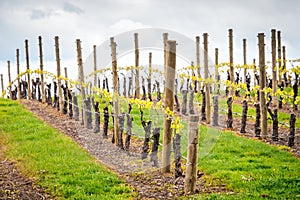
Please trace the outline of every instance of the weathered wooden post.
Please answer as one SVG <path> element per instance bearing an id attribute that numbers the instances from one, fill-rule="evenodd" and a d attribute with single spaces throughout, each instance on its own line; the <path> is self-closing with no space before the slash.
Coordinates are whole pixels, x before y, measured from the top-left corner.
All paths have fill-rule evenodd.
<path id="1" fill-rule="evenodd" d="M 82 121 L 86 128 L 87 124 L 87 116 L 84 114 L 82 113 L 85 113 L 85 105 L 84 103 L 86 98 L 85 87 L 83 86 L 84 82 L 84 76 L 82 60 L 81 42 L 80 39 L 76 39 L 77 51 L 77 59 L 78 65 L 79 81 L 79 85 L 82 98 L 82 105 L 80 111 L 81 109 L 82 117 Z"/>
<path id="2" fill-rule="evenodd" d="M 193 115 L 194 113 L 195 115 L 194 106 L 194 90 L 191 86 L 190 94 L 189 103 L 189 114 Z"/>
<path id="3" fill-rule="evenodd" d="M 63 104 L 64 110 L 64 114 L 66 114 L 68 110 L 68 103 L 69 105 L 69 115 L 71 119 L 73 115 L 73 113 L 70 114 L 71 111 L 72 113 L 72 104 L 69 102 L 72 102 L 72 95 L 71 95 L 68 87 L 68 83 L 67 79 L 68 79 L 67 67 L 64 67 L 64 75 L 66 79 L 65 81 L 64 92 L 64 106 Z"/>
<path id="4" fill-rule="evenodd" d="M 234 77 L 234 70 L 233 55 L 233 30 L 231 29 L 229 29 L 229 53 L 230 67 L 229 71 L 230 79 L 231 84 L 233 84 L 235 80 Z M 234 93 L 234 89 L 232 86 L 231 89 L 230 93 L 233 97 Z"/>
<path id="5" fill-rule="evenodd" d="M 277 31 L 277 44 L 278 60 L 278 87 L 279 85 L 281 92 L 283 89 L 283 84 L 284 86 L 282 79 L 282 56 L 281 58 L 282 54 L 281 49 L 282 48 L 281 43 L 281 31 Z M 278 103 L 278 107 L 279 109 L 282 108 L 282 97 L 280 96 Z"/>
<path id="6" fill-rule="evenodd" d="M 140 97 L 140 92 L 139 75 L 139 55 L 138 38 L 138 33 L 134 33 L 135 50 L 135 65 L 136 69 L 135 74 L 136 72 L 135 81 L 135 96 L 138 100 Z"/>
<path id="7" fill-rule="evenodd" d="M 96 45 L 93 45 L 93 51 L 94 65 L 94 87 L 97 88 L 97 58 Z"/>
<path id="8" fill-rule="evenodd" d="M 148 80 L 148 97 L 151 102 L 152 100 L 151 90 L 152 74 L 152 54 L 153 53 L 149 52 L 149 62 L 148 75 L 149 73 L 148 77 L 147 82 Z"/>
<path id="9" fill-rule="evenodd" d="M 61 85 L 62 87 L 61 80 L 61 71 L 60 62 L 59 45 L 59 37 L 57 36 L 55 36 L 55 48 L 56 56 L 57 72 L 57 81 L 58 85 L 59 101 L 59 108 L 61 113 L 63 113 L 63 99 L 62 90 Z"/>
<path id="10" fill-rule="evenodd" d="M 182 103 L 181 114 L 186 115 L 187 115 L 187 95 L 188 91 L 184 89 L 183 91 L 182 89 L 182 99 L 183 97 Z"/>
<path id="11" fill-rule="evenodd" d="M 17 94 L 18 92 L 17 97 L 18 101 L 19 100 L 21 99 L 21 95 L 20 92 L 21 94 L 20 83 L 20 76 L 19 78 L 20 70 L 20 66 L 19 53 L 19 49 L 16 49 L 16 53 L 17 67 L 17 78 L 18 76 L 17 81 L 17 85 L 18 83 L 17 88 Z"/>
<path id="12" fill-rule="evenodd" d="M 281 55 L 282 57 L 281 50 L 281 31 L 277 31 L 277 44 L 278 60 L 278 84 L 282 84 L 282 71 L 281 73 L 282 67 L 282 62 L 281 58 L 282 60 Z"/>
<path id="13" fill-rule="evenodd" d="M 198 77 L 199 78 L 201 78 L 201 74 L 200 61 L 200 37 L 198 36 L 196 36 L 196 66 Z M 201 89 L 201 85 L 199 80 L 198 82 L 198 86 L 197 90 L 200 95 Z"/>
<path id="14" fill-rule="evenodd" d="M 119 139 L 119 126 L 118 121 L 119 111 L 118 92 L 118 80 L 117 67 L 116 48 L 116 42 L 114 42 L 114 38 L 112 36 L 110 39 L 111 46 L 112 64 L 113 83 L 113 105 L 114 117 L 114 132 L 115 144 L 118 145 Z"/>
<path id="15" fill-rule="evenodd" d="M 2 93 L 0 94 L 3 94 L 4 93 L 4 89 L 3 78 L 3 74 L 0 74 L 1 76 L 1 85 Z M 1 96 L 2 96 L 3 95 L 1 95 Z"/>
<path id="16" fill-rule="evenodd" d="M 278 141 L 278 102 L 277 97 L 275 94 L 277 91 L 278 81 L 277 83 L 277 78 L 276 59 L 276 31 L 277 30 L 273 29 L 271 31 L 271 39 L 272 57 L 272 93 L 273 91 L 272 99 L 274 108 L 274 112 L 272 116 L 273 127 L 272 138 L 273 141 Z"/>
<path id="17" fill-rule="evenodd" d="M 220 85 L 219 81 L 220 81 L 219 73 L 218 54 L 218 48 L 215 48 L 215 79 L 216 83 L 215 86 L 216 94 L 220 95 Z"/>
<path id="18" fill-rule="evenodd" d="M 242 133 L 246 133 L 247 116 L 248 108 L 248 103 L 246 99 L 244 99 L 243 102 L 243 107 L 241 123 L 241 128 L 240 132 Z M 243 78 L 244 84 L 247 84 L 247 71 L 248 65 L 247 67 L 246 50 L 246 39 L 243 39 L 243 49 L 244 71 L 244 76 Z"/>
<path id="19" fill-rule="evenodd" d="M 232 29 L 229 29 L 229 63 L 230 67 L 229 72 L 229 80 L 231 85 L 229 88 L 230 92 L 228 93 L 230 94 L 227 100 L 228 111 L 227 116 L 227 128 L 233 128 L 232 125 L 233 120 L 232 105 L 234 93 L 234 89 L 232 85 L 233 85 L 234 81 L 234 72 L 233 55 L 233 40 Z"/>
<path id="20" fill-rule="evenodd" d="M 265 58 L 265 50 L 264 37 L 265 37 L 264 33 L 259 33 L 258 36 L 259 56 L 259 61 L 260 77 L 260 81 L 259 79 L 260 85 L 260 101 L 261 119 L 261 126 L 262 138 L 265 139 L 267 138 L 267 110 L 265 93 L 266 83 L 266 77 Z"/>
<path id="21" fill-rule="evenodd" d="M 8 81 L 9 85 L 9 93 L 10 99 L 14 99 L 12 98 L 12 94 L 11 79 L 11 74 L 10 65 L 10 61 L 9 60 L 7 61 L 8 67 L 8 79 L 9 83 Z"/>
<path id="22" fill-rule="evenodd" d="M 40 74 L 41 78 L 41 83 L 42 97 L 42 101 L 43 103 L 46 102 L 45 95 L 44 77 L 43 68 L 43 57 L 42 42 L 42 37 L 40 36 L 38 37 L 39 43 L 39 50 L 40 64 L 41 76 Z"/>
<path id="23" fill-rule="evenodd" d="M 186 169 L 185 181 L 184 186 L 184 190 L 185 194 L 191 194 L 195 193 L 196 188 L 197 172 L 198 154 L 198 150 L 199 130 L 199 126 L 198 124 L 199 120 L 199 116 L 195 115 L 191 115 L 189 116 L 188 133 L 188 147 Z"/>
<path id="24" fill-rule="evenodd" d="M 164 73 L 166 77 L 166 72 L 167 62 L 166 58 L 167 54 L 167 45 L 168 37 L 168 33 L 163 33 L 163 37 L 164 49 Z"/>
<path id="25" fill-rule="evenodd" d="M 287 78 L 287 74 L 285 70 L 286 70 L 286 47 L 284 46 L 282 46 L 282 56 L 283 64 L 282 68 L 283 72 L 283 76 L 284 86 L 287 87 L 288 87 L 287 81 L 288 82 Z"/>
<path id="26" fill-rule="evenodd" d="M 203 34 L 204 44 L 204 68 L 205 72 L 204 77 L 206 82 L 205 85 L 206 104 L 206 123 L 209 124 L 210 124 L 210 106 L 211 108 L 210 101 L 210 84 L 208 82 L 209 75 L 208 66 L 208 34 L 206 33 Z"/>
<path id="27" fill-rule="evenodd" d="M 64 74 L 66 75 L 64 75 L 67 80 L 68 78 L 67 67 L 64 67 Z M 65 81 L 65 84 L 68 88 L 68 81 Z"/>
<path id="28" fill-rule="evenodd" d="M 164 98 L 165 105 L 165 109 L 169 108 L 171 112 L 172 110 L 173 112 L 174 100 L 174 90 L 176 66 L 176 41 L 170 39 L 167 43 L 167 52 L 166 50 L 167 56 L 166 74 L 165 95 L 165 100 Z M 171 146 L 172 136 L 171 122 L 172 120 L 170 118 L 166 117 L 164 121 L 163 147 L 162 150 L 162 172 L 165 173 L 170 172 L 171 160 L 171 152 L 172 144 Z"/>
<path id="29" fill-rule="evenodd" d="M 246 85 L 247 71 L 247 67 L 248 69 L 247 63 L 247 59 L 246 55 L 247 57 L 246 50 L 246 40 L 244 37 L 243 42 L 243 54 L 244 68 L 244 74 L 243 81 Z"/>
<path id="30" fill-rule="evenodd" d="M 28 41 L 26 38 L 25 43 L 26 60 L 27 76 L 27 82 L 28 82 L 27 86 L 27 90 L 28 90 L 27 94 L 29 101 L 31 98 L 31 87 L 30 83 L 31 85 L 30 72 L 29 58 L 29 54 Z"/>
<path id="31" fill-rule="evenodd" d="M 253 73 L 253 78 L 254 80 L 253 83 L 255 87 L 257 85 L 256 76 L 257 71 L 256 66 L 256 60 L 254 57 L 253 62 L 253 68 L 254 66 Z"/>

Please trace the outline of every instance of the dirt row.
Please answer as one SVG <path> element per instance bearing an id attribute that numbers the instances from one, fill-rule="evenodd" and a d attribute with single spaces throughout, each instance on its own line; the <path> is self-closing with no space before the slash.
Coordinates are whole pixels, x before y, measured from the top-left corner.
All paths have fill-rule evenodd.
<path id="1" fill-rule="evenodd" d="M 39 200 L 52 199 L 50 195 L 45 192 L 45 190 L 35 183 L 34 180 L 23 175 L 16 167 L 15 163 L 4 158 L 3 152 L 3 148 L 0 147 L 0 199 L 3 200 L 15 199 L 30 200 Z"/>

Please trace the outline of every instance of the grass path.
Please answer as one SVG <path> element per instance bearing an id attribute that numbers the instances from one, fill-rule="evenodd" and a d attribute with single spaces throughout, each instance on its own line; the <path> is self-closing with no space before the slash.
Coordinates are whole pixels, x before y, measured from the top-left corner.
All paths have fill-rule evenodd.
<path id="1" fill-rule="evenodd" d="M 0 145 L 5 145 L 6 149 L 5 155 L 8 159 L 16 161 L 18 166 L 22 172 L 33 178 L 51 194 L 59 199 L 126 199 L 134 196 L 132 189 L 125 184 L 118 176 L 100 164 L 68 137 L 62 134 L 55 129 L 38 119 L 16 102 L 8 100 L 0 99 Z"/>

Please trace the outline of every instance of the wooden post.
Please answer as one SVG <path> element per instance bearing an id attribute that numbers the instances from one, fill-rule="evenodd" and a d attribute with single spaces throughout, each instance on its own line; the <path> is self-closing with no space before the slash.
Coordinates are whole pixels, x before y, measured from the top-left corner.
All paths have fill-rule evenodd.
<path id="1" fill-rule="evenodd" d="M 153 53 L 149 52 L 149 63 L 148 74 L 149 72 L 148 79 L 148 97 L 150 101 L 152 101 L 152 97 L 151 93 L 152 93 L 151 89 L 152 75 L 152 54 Z"/>
<path id="2" fill-rule="evenodd" d="M 233 55 L 233 30 L 231 29 L 229 29 L 229 53 L 230 67 L 229 72 L 231 84 L 233 84 L 235 80 L 234 79 L 234 70 Z M 234 89 L 235 88 L 231 87 L 230 95 L 233 96 L 234 94 Z"/>
<path id="3" fill-rule="evenodd" d="M 260 85 L 260 101 L 261 119 L 261 126 L 262 138 L 265 139 L 267 138 L 267 110 L 265 93 L 264 89 L 266 88 L 266 77 L 265 58 L 265 48 L 264 37 L 265 37 L 264 33 L 259 33 L 258 36 L 259 56 L 259 61 L 260 77 L 260 81 L 259 79 Z"/>
<path id="4" fill-rule="evenodd" d="M 206 33 L 203 34 L 204 44 L 204 62 L 205 78 L 204 76 L 206 82 L 207 81 L 209 77 L 208 64 L 208 34 Z M 207 82 L 205 85 L 206 104 L 206 123 L 209 124 L 210 124 L 210 106 L 210 84 Z"/>
<path id="5" fill-rule="evenodd" d="M 63 113 L 63 98 L 61 84 L 62 86 L 61 81 L 61 70 L 60 63 L 59 46 L 59 37 L 57 36 L 55 36 L 55 47 L 56 55 L 57 71 L 57 78 L 58 86 L 59 100 L 59 104 L 60 112 Z"/>
<path id="6" fill-rule="evenodd" d="M 197 172 L 198 154 L 198 150 L 199 130 L 199 126 L 198 124 L 199 120 L 199 116 L 195 115 L 190 115 L 189 120 L 188 131 L 188 150 L 187 154 L 186 173 L 185 177 L 184 190 L 185 194 L 191 194 L 195 193 L 196 188 Z"/>
<path id="7" fill-rule="evenodd" d="M 170 39 L 167 43 L 167 47 L 166 51 L 167 55 L 166 57 L 167 59 L 166 72 L 165 97 L 164 101 L 165 103 L 165 109 L 169 108 L 172 112 L 173 111 L 174 101 L 174 87 L 175 83 L 176 61 L 176 41 Z M 172 134 L 171 123 L 172 119 L 165 118 L 164 123 L 164 127 L 162 157 L 162 172 L 165 173 L 170 172 L 171 160 L 171 146 L 172 148 L 171 142 Z"/>
<path id="8" fill-rule="evenodd" d="M 283 78 L 284 86 L 287 87 L 288 87 L 287 82 L 287 76 L 286 72 L 284 72 L 286 69 L 286 47 L 284 46 L 282 46 L 282 53 L 283 67 L 282 65 L 283 73 Z"/>
<path id="9" fill-rule="evenodd" d="M 135 86 L 136 86 L 135 92 L 135 96 L 138 100 L 140 97 L 140 92 L 139 75 L 139 57 L 138 40 L 138 33 L 134 33 L 135 50 L 135 65 L 136 69 Z"/>
<path id="10" fill-rule="evenodd" d="M 2 91 L 1 96 L 3 96 L 4 98 L 3 92 L 4 94 L 4 89 L 3 78 L 3 74 L 0 74 L 1 76 L 1 87 Z"/>
<path id="11" fill-rule="evenodd" d="M 229 94 L 229 96 L 227 100 L 228 111 L 227 116 L 227 128 L 234 128 L 232 127 L 233 121 L 232 107 L 234 92 L 235 92 L 233 87 L 234 79 L 234 74 L 233 57 L 233 40 L 232 29 L 229 29 L 229 58 L 230 62 L 229 77 L 231 84 L 231 86 L 229 87 L 228 87 L 230 91 Z"/>
<path id="12" fill-rule="evenodd" d="M 87 116 L 84 114 L 83 113 L 85 110 L 85 103 L 84 103 L 86 99 L 85 88 L 83 87 L 84 81 L 84 76 L 82 60 L 81 42 L 80 39 L 78 39 L 76 40 L 77 50 L 77 59 L 78 65 L 79 81 L 79 85 L 81 92 L 82 99 L 82 103 L 81 110 L 80 108 L 82 115 L 82 119 L 83 123 L 87 128 Z"/>
<path id="13" fill-rule="evenodd" d="M 67 67 L 64 67 L 64 70 L 65 78 L 68 78 Z M 68 81 L 65 81 L 66 86 L 68 87 Z"/>
<path id="14" fill-rule="evenodd" d="M 97 68 L 97 56 L 96 49 L 96 45 L 93 45 L 93 49 L 94 63 L 94 87 L 97 88 L 97 72 L 96 74 Z"/>
<path id="15" fill-rule="evenodd" d="M 111 45 L 112 65 L 113 83 L 113 102 L 114 120 L 114 132 L 115 144 L 118 145 L 119 139 L 119 126 L 118 121 L 119 111 L 118 92 L 118 80 L 117 67 L 116 48 L 116 42 L 114 42 L 114 38 L 112 36 L 110 39 Z"/>
<path id="16" fill-rule="evenodd" d="M 254 57 L 253 62 L 253 67 L 254 65 L 253 74 L 254 80 L 253 83 L 255 87 L 256 85 L 256 81 L 257 83 L 256 79 L 256 75 L 255 77 L 257 71 L 256 66 L 256 60 Z"/>
<path id="17" fill-rule="evenodd" d="M 166 79 L 166 74 L 167 60 L 166 55 L 167 57 L 167 51 L 166 53 L 167 49 L 167 45 L 168 37 L 168 33 L 163 33 L 163 37 L 164 49 L 164 71 L 165 77 Z"/>
<path id="18" fill-rule="evenodd" d="M 11 74 L 10 65 L 10 61 L 9 60 L 7 61 L 8 67 L 8 77 L 9 85 L 11 85 Z M 12 97 L 12 88 L 13 87 L 9 86 L 9 93 L 10 99 L 14 99 Z"/>
<path id="19" fill-rule="evenodd" d="M 198 75 L 198 78 L 201 78 L 201 74 L 200 61 L 200 37 L 198 36 L 196 36 L 196 67 Z M 198 86 L 197 90 L 200 95 L 201 89 L 201 85 L 199 81 L 198 82 Z"/>
<path id="20" fill-rule="evenodd" d="M 17 67 L 17 78 L 18 76 L 17 82 L 18 86 L 17 84 L 17 91 L 18 95 L 17 98 L 19 101 L 21 97 L 20 82 L 20 76 L 19 78 L 20 70 L 20 66 L 19 53 L 19 49 L 16 49 L 16 53 Z"/>
<path id="21" fill-rule="evenodd" d="M 30 71 L 29 60 L 29 52 L 28 45 L 28 41 L 26 38 L 25 43 L 26 59 L 26 67 L 28 72 L 27 73 L 27 80 L 28 78 L 27 82 L 28 82 L 27 88 L 28 86 L 27 91 L 28 91 L 27 94 L 29 101 L 31 98 L 31 85 L 30 74 L 29 69 Z"/>
<path id="22" fill-rule="evenodd" d="M 246 40 L 244 37 L 243 42 L 243 53 L 244 67 L 244 73 L 243 82 L 246 83 L 247 71 L 247 66 L 246 51 Z"/>
<path id="23" fill-rule="evenodd" d="M 42 37 L 40 36 L 38 37 L 39 43 L 39 49 L 40 65 L 40 69 L 43 73 L 43 58 L 42 43 Z M 42 101 L 43 103 L 46 102 L 45 95 L 44 78 L 44 74 L 42 73 L 41 73 L 41 83 L 42 97 Z"/>
<path id="24" fill-rule="evenodd" d="M 279 75 L 278 80 L 279 84 L 282 84 L 282 73 L 281 71 L 282 67 L 281 52 L 281 31 L 277 31 L 277 44 L 278 60 L 278 77 Z"/>
<path id="25" fill-rule="evenodd" d="M 218 94 L 219 96 L 220 92 L 220 85 L 219 80 L 220 82 L 219 73 L 218 67 L 219 69 L 218 62 L 218 48 L 215 48 L 215 79 L 216 83 L 215 86 L 216 94 Z"/>
<path id="26" fill-rule="evenodd" d="M 276 61 L 276 31 L 277 30 L 273 29 L 271 31 L 271 40 L 272 56 L 272 90 L 273 94 L 275 94 L 277 91 L 277 84 L 278 86 L 277 78 Z M 273 95 L 273 106 L 274 104 L 277 110 L 278 101 L 277 100 L 277 96 L 275 95 Z"/>

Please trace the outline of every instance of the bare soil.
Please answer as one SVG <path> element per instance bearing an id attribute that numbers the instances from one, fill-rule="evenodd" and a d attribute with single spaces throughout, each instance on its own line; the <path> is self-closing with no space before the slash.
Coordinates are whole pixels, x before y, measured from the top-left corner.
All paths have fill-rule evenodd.
<path id="1" fill-rule="evenodd" d="M 6 159 L 4 159 L 4 157 L 1 153 L 3 149 L 0 149 L 0 199 L 3 200 L 15 199 L 30 200 L 41 200 L 52 199 L 50 195 L 46 193 L 44 189 L 34 182 L 34 180 L 25 176 L 16 168 L 15 163 Z"/>

